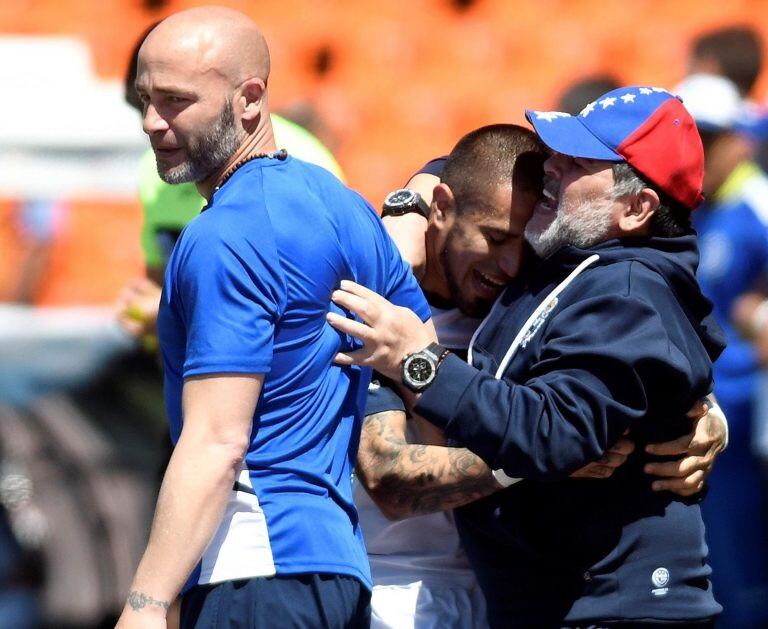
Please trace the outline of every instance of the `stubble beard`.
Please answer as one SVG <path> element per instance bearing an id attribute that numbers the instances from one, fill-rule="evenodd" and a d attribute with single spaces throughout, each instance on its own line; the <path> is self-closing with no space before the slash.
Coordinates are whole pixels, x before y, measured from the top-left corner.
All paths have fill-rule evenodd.
<path id="1" fill-rule="evenodd" d="M 529 222 L 524 232 L 525 238 L 539 258 L 547 258 L 561 248 L 568 245 L 580 248 L 589 248 L 608 239 L 613 220 L 612 215 L 613 199 L 609 197 L 595 200 L 581 201 L 572 209 L 566 209 L 563 201 L 559 201 L 555 218 L 544 230 L 538 231 Z"/>
<path id="2" fill-rule="evenodd" d="M 479 318 L 485 316 L 489 311 L 494 303 L 479 298 L 472 300 L 464 294 L 457 272 L 455 272 L 450 251 L 450 246 L 454 238 L 454 235 L 449 235 L 440 254 L 440 258 L 444 273 L 449 293 L 450 299 L 463 314 L 472 318 Z"/>
<path id="3" fill-rule="evenodd" d="M 231 103 L 227 100 L 213 125 L 199 137 L 190 139 L 187 146 L 187 159 L 179 165 L 164 170 L 158 160 L 157 167 L 159 176 L 166 183 L 175 184 L 204 181 L 224 166 L 239 146 L 240 140 L 234 122 L 234 113 Z"/>

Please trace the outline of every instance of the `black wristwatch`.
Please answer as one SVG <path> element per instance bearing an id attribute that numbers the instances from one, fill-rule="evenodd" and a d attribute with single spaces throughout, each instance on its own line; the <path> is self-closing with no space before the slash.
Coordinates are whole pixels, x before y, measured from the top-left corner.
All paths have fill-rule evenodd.
<path id="1" fill-rule="evenodd" d="M 406 355 L 403 361 L 401 369 L 401 378 L 406 387 L 416 392 L 420 392 L 424 390 L 433 382 L 436 377 L 439 366 L 449 352 L 450 351 L 437 343 L 431 343 L 428 347 L 420 351 Z"/>
<path id="2" fill-rule="evenodd" d="M 385 199 L 383 205 L 382 217 L 391 216 L 399 216 L 407 213 L 416 212 L 429 219 L 430 209 L 419 193 L 406 188 L 402 188 L 390 192 Z"/>

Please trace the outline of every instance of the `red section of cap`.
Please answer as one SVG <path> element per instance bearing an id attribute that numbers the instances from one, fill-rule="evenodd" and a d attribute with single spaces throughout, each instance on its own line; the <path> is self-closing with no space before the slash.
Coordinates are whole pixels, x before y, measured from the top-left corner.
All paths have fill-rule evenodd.
<path id="1" fill-rule="evenodd" d="M 702 190 L 704 167 L 704 157 L 701 139 L 691 116 L 677 98 L 671 98 L 660 106 L 647 120 L 622 142 L 617 151 L 628 163 L 668 195 L 693 211 L 703 200 Z"/>

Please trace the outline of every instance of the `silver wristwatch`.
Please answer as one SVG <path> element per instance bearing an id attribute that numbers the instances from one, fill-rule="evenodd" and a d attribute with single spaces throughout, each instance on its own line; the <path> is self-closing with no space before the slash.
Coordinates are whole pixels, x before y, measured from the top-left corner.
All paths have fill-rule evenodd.
<path id="1" fill-rule="evenodd" d="M 437 343 L 431 343 L 428 347 L 420 351 L 406 355 L 402 362 L 401 375 L 403 383 L 410 389 L 416 392 L 420 392 L 427 388 L 434 380 L 437 374 L 438 369 L 442 361 L 450 351 Z"/>

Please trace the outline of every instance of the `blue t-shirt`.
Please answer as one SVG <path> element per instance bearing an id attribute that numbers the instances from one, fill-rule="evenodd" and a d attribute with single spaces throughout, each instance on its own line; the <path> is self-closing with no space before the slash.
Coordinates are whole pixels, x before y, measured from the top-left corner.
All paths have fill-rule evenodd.
<path id="1" fill-rule="evenodd" d="M 341 312 L 329 299 L 343 278 L 354 280 L 429 319 L 429 310 L 416 281 L 373 210 L 361 197 L 323 169 L 290 157 L 285 160 L 257 159 L 243 165 L 213 197 L 206 210 L 186 226 L 171 256 L 166 274 L 158 325 L 165 372 L 165 396 L 173 442 L 178 440 L 182 426 L 181 393 L 185 377 L 215 373 L 266 373 L 254 420 L 246 464 L 229 501 L 221 524 L 190 583 L 208 583 L 275 574 L 330 573 L 354 576 L 370 587 L 369 567 L 350 487 L 370 369 L 333 365 L 334 354 L 355 347 L 353 341 L 334 330 L 324 319 L 329 308 Z"/>
<path id="2" fill-rule="evenodd" d="M 745 292 L 754 288 L 757 282 L 768 275 L 768 179 L 761 175 L 749 180 L 740 193 L 716 205 L 705 204 L 692 215 L 693 224 L 698 232 L 701 255 L 698 277 L 703 293 L 712 300 L 715 316 L 727 335 L 729 345 L 714 365 L 715 381 L 715 393 L 728 412 L 729 420 L 740 420 L 734 415 L 733 404 L 743 407 L 751 404 L 757 382 L 759 363 L 753 344 L 743 337 L 731 323 L 731 310 L 736 299 Z"/>

